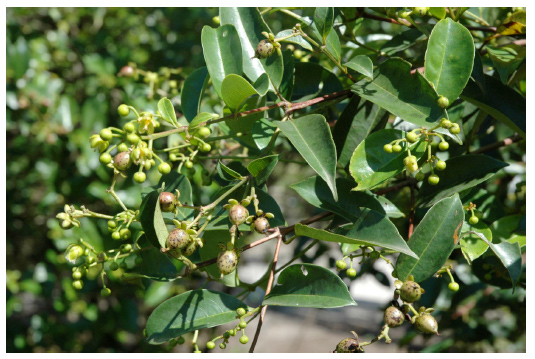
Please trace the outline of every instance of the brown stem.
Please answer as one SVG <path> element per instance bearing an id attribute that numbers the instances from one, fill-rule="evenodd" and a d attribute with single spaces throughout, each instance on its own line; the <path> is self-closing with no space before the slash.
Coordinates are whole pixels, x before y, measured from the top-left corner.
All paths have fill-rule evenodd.
<path id="1" fill-rule="evenodd" d="M 275 233 L 278 238 L 271 269 L 270 275 L 266 289 L 265 296 L 266 296 L 270 293 L 274 278 L 274 274 L 277 262 L 281 244 L 282 240 L 282 236 L 280 232 L 279 228 L 275 228 Z M 267 309 L 267 304 L 262 309 L 260 317 L 253 341 L 250 348 L 249 352 L 253 354 L 258 339 Z"/>
<path id="2" fill-rule="evenodd" d="M 415 184 L 411 182 L 410 187 L 411 196 L 410 203 L 410 208 L 409 221 L 408 238 L 409 240 L 412 235 L 414 231 L 415 209 L 414 207 L 415 203 Z"/>
<path id="3" fill-rule="evenodd" d="M 488 152 L 493 150 L 504 146 L 508 146 L 512 144 L 520 141 L 524 138 L 517 134 L 514 135 L 505 139 L 486 146 L 480 148 L 470 153 L 472 154 L 476 154 Z"/>
<path id="4" fill-rule="evenodd" d="M 346 89 L 346 90 L 325 95 L 321 97 L 316 98 L 298 103 L 292 104 L 290 103 L 288 107 L 287 113 L 291 112 L 319 103 L 331 100 L 340 97 L 345 96 L 349 96 L 352 94 L 350 89 Z"/>

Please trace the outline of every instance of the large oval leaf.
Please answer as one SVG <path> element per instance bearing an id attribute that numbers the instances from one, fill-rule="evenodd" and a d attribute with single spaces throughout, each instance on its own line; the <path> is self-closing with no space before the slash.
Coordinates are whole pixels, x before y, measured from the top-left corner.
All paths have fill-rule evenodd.
<path id="1" fill-rule="evenodd" d="M 371 60 L 368 56 L 362 55 L 358 55 L 353 58 L 348 62 L 344 63 L 344 66 L 348 67 L 372 79 L 373 79 L 373 64 Z"/>
<path id="2" fill-rule="evenodd" d="M 182 111 L 188 122 L 191 122 L 200 111 L 202 96 L 207 85 L 208 84 L 209 76 L 207 67 L 203 66 L 194 71 L 185 79 L 181 93 L 181 103 Z"/>
<path id="3" fill-rule="evenodd" d="M 350 295 L 347 287 L 341 279 L 335 274 L 329 270 L 320 266 L 309 264 L 295 264 L 286 268 L 280 273 L 277 283 L 272 289 L 270 293 L 264 298 L 263 305 L 298 307 L 327 308 L 333 308 L 351 305 L 357 305 Z"/>
<path id="4" fill-rule="evenodd" d="M 451 158 L 446 161 L 447 166 L 446 170 L 439 174 L 440 182 L 436 185 L 429 185 L 425 180 L 418 194 L 417 204 L 420 206 L 429 206 L 444 198 L 474 186 L 485 181 L 491 177 L 499 170 L 504 167 L 508 166 L 508 164 L 494 159 L 488 156 L 475 154 L 477 155 L 465 155 Z"/>
<path id="5" fill-rule="evenodd" d="M 221 88 L 222 99 L 227 105 L 233 113 L 237 112 L 246 99 L 253 95 L 257 95 L 258 93 L 255 89 L 247 80 L 240 76 L 235 74 L 231 74 L 226 76 L 222 83 Z"/>
<path id="6" fill-rule="evenodd" d="M 155 249 L 151 249 L 149 250 L 141 251 L 140 254 L 143 261 L 140 267 L 136 266 L 134 274 L 146 278 L 162 282 L 176 280 L 178 273 L 177 269 L 168 256 Z"/>
<path id="7" fill-rule="evenodd" d="M 151 314 L 148 319 L 146 326 L 147 341 L 151 344 L 160 344 L 184 334 L 197 330 L 205 328 L 210 328 L 236 320 L 236 310 L 239 308 L 248 308 L 243 302 L 232 296 L 227 294 L 211 290 L 202 289 L 185 292 L 166 301 L 159 305 Z"/>
<path id="8" fill-rule="evenodd" d="M 257 185 L 263 184 L 267 179 L 275 167 L 278 162 L 280 155 L 273 155 L 260 158 L 256 159 L 250 162 L 247 166 L 248 171 L 256 178 Z"/>
<path id="9" fill-rule="evenodd" d="M 331 30 L 334 22 L 334 8 L 330 7 L 317 7 L 314 12 L 314 23 L 323 40 L 325 44 L 327 36 Z"/>
<path id="10" fill-rule="evenodd" d="M 218 95 L 222 98 L 221 87 L 223 81 L 226 76 L 230 74 L 242 75 L 242 67 L 241 44 L 236 28 L 232 25 L 224 25 L 216 29 L 214 29 L 208 26 L 204 26 L 201 35 L 201 39 L 205 61 L 214 87 Z"/>
<path id="11" fill-rule="evenodd" d="M 267 73 L 276 88 L 280 87 L 283 73 L 283 61 L 281 56 L 276 55 L 260 60 L 254 57 L 256 48 L 259 42 L 266 38 L 261 34 L 264 32 L 272 33 L 268 26 L 264 21 L 259 11 L 256 7 L 222 7 L 220 10 L 220 18 L 221 24 L 232 24 L 236 29 L 241 41 L 241 50 L 243 61 L 243 71 L 250 80 L 254 82 L 264 73 Z M 229 51 L 237 52 L 240 48 L 233 48 Z"/>
<path id="12" fill-rule="evenodd" d="M 469 30 L 459 23 L 448 18 L 440 21 L 434 27 L 429 39 L 427 50 L 425 56 L 425 69 L 424 76 L 432 83 L 433 83 L 438 94 L 447 97 L 451 103 L 457 99 L 469 80 L 472 70 L 474 59 L 474 42 Z"/>
<path id="13" fill-rule="evenodd" d="M 380 184 L 406 169 L 402 161 L 407 155 L 407 142 L 403 151 L 399 153 L 386 153 L 383 149 L 384 145 L 401 138 L 405 137 L 405 131 L 389 129 L 375 132 L 370 135 L 358 145 L 353 154 L 349 166 L 349 170 L 358 185 L 354 190 L 364 190 L 372 188 Z M 425 144 L 424 140 L 410 145 L 411 154 L 420 159 L 424 153 Z"/>
<path id="14" fill-rule="evenodd" d="M 396 263 L 397 277 L 401 280 L 407 280 L 409 275 L 413 275 L 416 282 L 421 282 L 428 278 L 438 271 L 444 264 L 449 257 L 459 237 L 464 218 L 464 211 L 460 200 L 458 194 L 442 200 L 435 204 L 426 214 L 414 231 L 413 234 L 407 243 L 411 250 L 419 256 L 419 260 L 401 253 Z"/>
<path id="15" fill-rule="evenodd" d="M 307 162 L 327 183 L 333 194 L 335 201 L 339 200 L 336 188 L 335 178 L 336 172 L 336 150 L 330 129 L 324 116 L 316 114 L 301 117 L 297 119 L 286 121 L 274 121 Z"/>
<path id="16" fill-rule="evenodd" d="M 160 207 L 159 198 L 160 191 L 156 190 L 151 192 L 143 198 L 140 210 L 140 221 L 144 232 L 149 242 L 158 249 L 161 247 L 166 248 L 166 241 L 169 234 L 164 221 Z"/>
<path id="17" fill-rule="evenodd" d="M 414 75 L 411 75 L 411 64 L 399 58 L 391 58 L 378 66 L 374 73 L 374 79 L 364 78 L 350 87 L 352 91 L 362 97 L 380 106 L 399 117 L 418 126 L 431 127 L 447 116 L 447 112 L 436 103 L 439 97 L 432 85 L 417 71 Z"/>

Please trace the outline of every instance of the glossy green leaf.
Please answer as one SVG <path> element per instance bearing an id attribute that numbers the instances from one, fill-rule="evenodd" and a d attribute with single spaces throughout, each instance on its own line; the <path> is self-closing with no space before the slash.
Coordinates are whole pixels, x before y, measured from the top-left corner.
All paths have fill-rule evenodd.
<path id="1" fill-rule="evenodd" d="M 427 41 L 427 36 L 423 33 L 417 29 L 410 29 L 403 31 L 393 37 L 381 46 L 380 50 L 386 54 L 391 56 L 397 53 L 405 50 L 419 43 Z"/>
<path id="2" fill-rule="evenodd" d="M 451 158 L 446 161 L 447 166 L 447 170 L 439 173 L 440 182 L 436 185 L 429 185 L 425 180 L 418 194 L 417 205 L 421 207 L 429 206 L 444 198 L 472 187 L 484 182 L 491 177 L 502 168 L 508 166 L 508 164 L 494 159 L 488 156 L 476 154 L 477 155 L 465 155 Z"/>
<path id="3" fill-rule="evenodd" d="M 181 93 L 181 105 L 182 111 L 188 122 L 191 122 L 200 111 L 202 97 L 210 79 L 207 67 L 203 66 L 195 70 L 185 79 Z"/>
<path id="4" fill-rule="evenodd" d="M 430 7 L 428 11 L 429 14 L 434 17 L 438 19 L 444 19 L 446 16 L 446 11 L 445 7 Z"/>
<path id="5" fill-rule="evenodd" d="M 222 83 L 226 76 L 230 74 L 234 74 L 241 75 L 243 71 L 242 66 L 241 44 L 236 28 L 232 25 L 223 25 L 215 29 L 208 26 L 204 26 L 201 35 L 201 39 L 205 61 L 215 90 L 220 97 L 222 97 L 222 93 L 221 89 Z"/>
<path id="6" fill-rule="evenodd" d="M 261 119 L 253 123 L 252 132 L 252 138 L 256 145 L 258 149 L 262 150 L 267 147 L 277 127 L 270 121 L 266 119 Z"/>
<path id="7" fill-rule="evenodd" d="M 343 87 L 338 77 L 331 72 L 320 65 L 315 63 L 305 62 L 307 63 L 297 62 L 295 65 L 295 79 L 292 99 L 295 101 L 303 101 L 334 92 L 342 91 Z"/>
<path id="8" fill-rule="evenodd" d="M 178 124 L 174 107 L 169 99 L 164 97 L 164 98 L 160 99 L 158 103 L 158 110 L 163 120 L 178 128 Z"/>
<path id="9" fill-rule="evenodd" d="M 280 274 L 276 284 L 268 295 L 264 297 L 263 305 L 298 307 L 327 308 L 334 308 L 357 304 L 350 295 L 347 287 L 341 279 L 334 273 L 323 267 L 311 264 L 294 264 L 284 269 Z"/>
<path id="10" fill-rule="evenodd" d="M 462 252 L 464 256 L 469 264 L 482 255 L 486 252 L 489 247 L 488 243 L 480 239 L 476 234 L 472 233 L 467 234 L 462 236 L 459 242 L 461 247 Z M 462 231 L 463 233 L 471 231 L 480 233 L 484 235 L 487 239 L 492 240 L 492 233 L 486 224 L 480 221 L 475 225 L 469 224 L 471 223 L 465 221 L 463 224 Z"/>
<path id="11" fill-rule="evenodd" d="M 317 7 L 314 12 L 313 20 L 315 25 L 323 40 L 323 43 L 325 43 L 327 36 L 331 30 L 333 25 L 334 19 L 334 8 L 330 7 Z"/>
<path id="12" fill-rule="evenodd" d="M 418 72 L 411 76 L 411 64 L 399 58 L 391 58 L 378 66 L 374 72 L 374 79 L 372 80 L 365 78 L 351 86 L 352 91 L 362 97 L 382 107 L 388 111 L 404 120 L 419 126 L 431 127 L 447 116 L 446 111 L 438 106 L 437 101 L 439 97 L 436 91 L 426 79 Z"/>
<path id="13" fill-rule="evenodd" d="M 373 79 L 373 64 L 371 60 L 368 56 L 362 55 L 358 55 L 350 60 L 350 61 L 343 64 L 343 65 L 352 69 L 372 79 Z"/>
<path id="14" fill-rule="evenodd" d="M 475 81 L 470 80 L 461 94 L 462 99 L 473 104 L 518 133 L 525 138 L 526 124 L 526 99 L 521 95 L 508 86 L 504 86 L 499 80 L 486 74 L 484 77 L 484 89 L 482 90 Z"/>
<path id="15" fill-rule="evenodd" d="M 289 38 L 282 41 L 280 42 L 286 42 L 298 45 L 309 51 L 313 51 L 313 49 L 309 42 L 304 39 L 301 35 L 297 35 Z M 288 30 L 283 30 L 276 34 L 275 37 L 276 39 L 285 37 L 290 35 L 294 32 L 293 31 L 292 29 L 286 29 Z"/>
<path id="16" fill-rule="evenodd" d="M 460 200 L 458 194 L 444 199 L 435 204 L 425 215 L 414 231 L 407 244 L 411 249 L 419 258 L 418 259 L 402 254 L 398 257 L 396 264 L 397 277 L 401 280 L 407 280 L 409 275 L 413 275 L 416 282 L 421 282 L 435 274 L 445 263 L 449 257 L 461 233 L 461 229 L 464 218 L 464 211 Z"/>
<path id="17" fill-rule="evenodd" d="M 251 96 L 258 94 L 254 87 L 246 80 L 242 77 L 235 74 L 231 74 L 226 76 L 222 83 L 221 88 L 221 94 L 223 100 L 232 111 L 234 113 L 238 111 L 245 100 Z"/>
<path id="18" fill-rule="evenodd" d="M 314 114 L 287 121 L 274 121 L 284 134 L 292 143 L 300 154 L 307 162 L 327 183 L 333 194 L 336 202 L 338 198 L 335 181 L 336 171 L 336 150 L 330 129 L 325 118 L 322 115 Z"/>
<path id="19" fill-rule="evenodd" d="M 507 85 L 509 77 L 526 58 L 526 47 L 513 44 L 510 44 L 502 47 L 486 46 L 489 56 L 498 72 L 503 85 Z"/>
<path id="20" fill-rule="evenodd" d="M 159 201 L 159 191 L 156 190 L 151 192 L 143 198 L 140 209 L 140 221 L 148 241 L 155 247 L 159 249 L 161 247 L 166 248 L 166 241 L 169 234 L 162 216 Z"/>
<path id="21" fill-rule="evenodd" d="M 363 99 L 358 96 L 354 95 L 349 102 L 336 122 L 332 132 L 337 152 L 339 156 L 338 160 L 339 164 L 345 168 L 348 164 L 355 149 L 379 124 L 386 121 L 389 115 L 386 111 L 377 105 Z"/>
<path id="22" fill-rule="evenodd" d="M 253 58 L 255 54 L 255 50 L 259 42 L 265 38 L 262 34 L 263 31 L 270 33 L 272 32 L 261 16 L 259 10 L 255 7 L 220 7 L 220 18 L 221 24 L 231 24 L 235 26 L 241 42 L 241 49 L 243 61 L 243 71 L 250 80 L 254 82 L 264 73 L 267 73 L 274 86 L 278 88 L 281 83 L 283 72 L 283 63 L 282 58 L 276 54 L 266 59 L 259 59 Z M 232 48 L 231 51 L 236 52 L 239 48 Z"/>
<path id="23" fill-rule="evenodd" d="M 143 261 L 140 267 L 136 266 L 135 268 L 136 274 L 142 277 L 162 282 L 176 280 L 178 273 L 177 269 L 168 256 L 155 249 L 152 249 L 139 252 Z"/>
<path id="24" fill-rule="evenodd" d="M 256 178 L 256 183 L 259 185 L 264 183 L 267 179 L 275 167 L 278 162 L 280 155 L 273 155 L 260 158 L 256 159 L 250 162 L 247 166 L 247 168 L 252 175 Z"/>
<path id="25" fill-rule="evenodd" d="M 187 131 L 192 132 L 206 122 L 215 119 L 216 119 L 220 116 L 218 114 L 208 113 L 204 112 L 197 114 L 191 121 Z"/>
<path id="26" fill-rule="evenodd" d="M 240 143 L 256 151 L 257 145 L 253 138 L 253 128 L 254 124 L 263 118 L 268 113 L 264 111 L 259 111 L 243 117 L 233 118 L 226 120 L 225 123 L 234 134 L 240 133 L 243 135 L 236 138 Z M 246 111 L 258 108 L 264 106 L 266 103 L 266 97 L 262 97 L 252 96 L 243 103 L 240 111 Z M 229 108 L 225 108 L 224 115 L 230 114 Z"/>
<path id="27" fill-rule="evenodd" d="M 254 82 L 253 86 L 255 90 L 259 96 L 265 96 L 269 89 L 269 84 L 270 86 L 269 80 L 269 76 L 265 73 L 264 73 Z"/>
<path id="28" fill-rule="evenodd" d="M 249 308 L 243 302 L 228 294 L 206 289 L 199 289 L 185 292 L 162 303 L 152 312 L 147 321 L 146 330 L 147 341 L 151 344 L 161 344 L 169 340 L 190 332 L 201 329 L 214 327 L 220 325 L 236 320 L 236 310 L 239 308 Z"/>
<path id="29" fill-rule="evenodd" d="M 358 145 L 353 154 L 349 166 L 349 170 L 358 185 L 355 189 L 359 191 L 373 188 L 406 169 L 402 161 L 407 155 L 407 142 L 403 143 L 404 149 L 401 153 L 388 153 L 383 150 L 384 145 L 389 143 L 394 140 L 404 138 L 405 132 L 398 130 L 389 129 L 374 132 Z M 410 145 L 411 154 L 420 159 L 424 153 L 425 143 L 421 141 Z"/>
<path id="30" fill-rule="evenodd" d="M 220 161 L 218 161 L 217 166 L 217 171 L 220 176 L 224 179 L 228 181 L 231 181 L 237 179 L 241 179 L 242 175 L 228 167 Z"/>
<path id="31" fill-rule="evenodd" d="M 293 94 L 294 80 L 295 61 L 293 53 L 290 49 L 286 49 L 283 53 L 284 70 L 283 74 L 283 78 L 280 86 L 279 91 L 282 96 L 287 99 L 291 99 Z"/>
<path id="32" fill-rule="evenodd" d="M 439 95 L 447 97 L 451 105 L 457 99 L 469 80 L 472 70 L 474 58 L 474 42 L 469 30 L 459 23 L 448 18 L 438 22 L 434 28 L 430 36 L 425 57 L 425 70 L 424 75 L 430 82 L 434 84 L 436 90 Z"/>
<path id="33" fill-rule="evenodd" d="M 490 237 L 485 234 L 487 239 L 492 240 L 493 243 L 497 243 L 506 242 L 513 243 L 518 242 L 521 247 L 524 247 L 526 244 L 526 237 L 525 233 L 517 233 L 522 220 L 525 219 L 525 215 L 517 214 L 519 215 L 512 215 L 503 217 L 497 220 L 490 225 L 490 229 L 492 233 Z"/>

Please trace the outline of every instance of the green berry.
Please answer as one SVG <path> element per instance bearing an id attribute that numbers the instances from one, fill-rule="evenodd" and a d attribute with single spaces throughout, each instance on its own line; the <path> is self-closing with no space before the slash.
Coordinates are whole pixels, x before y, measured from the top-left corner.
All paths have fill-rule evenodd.
<path id="1" fill-rule="evenodd" d="M 162 174 L 167 174 L 171 172 L 171 166 L 170 164 L 166 162 L 162 162 L 158 167 L 158 171 Z"/>
<path id="2" fill-rule="evenodd" d="M 72 277 L 73 279 L 78 280 L 82 278 L 82 276 L 83 276 L 81 271 L 77 270 L 78 271 L 73 272 Z"/>
<path id="3" fill-rule="evenodd" d="M 398 144 L 394 145 L 392 147 L 393 152 L 398 153 L 400 153 L 402 150 L 402 146 Z"/>
<path id="4" fill-rule="evenodd" d="M 453 134 L 459 134 L 460 132 L 460 126 L 458 124 L 454 123 L 453 123 L 451 127 L 449 129 L 450 133 Z"/>
<path id="5" fill-rule="evenodd" d="M 241 344 L 247 344 L 249 340 L 249 339 L 246 335 L 242 335 L 239 340 Z"/>
<path id="6" fill-rule="evenodd" d="M 131 236 L 131 232 L 128 228 L 124 228 L 120 230 L 120 236 L 122 240 L 125 240 L 130 238 Z"/>
<path id="7" fill-rule="evenodd" d="M 159 197 L 160 207 L 163 212 L 171 212 L 175 209 L 176 199 L 174 194 L 169 192 L 161 192 Z"/>
<path id="8" fill-rule="evenodd" d="M 105 165 L 110 164 L 112 160 L 112 156 L 108 153 L 105 152 L 101 154 L 99 158 L 100 162 Z"/>
<path id="9" fill-rule="evenodd" d="M 112 239 L 116 240 L 120 240 L 121 238 L 120 232 L 118 231 L 114 231 L 111 236 L 112 238 Z"/>
<path id="10" fill-rule="evenodd" d="M 455 282 L 451 282 L 450 284 L 449 282 L 448 288 L 450 291 L 457 292 L 459 289 L 459 284 Z"/>
<path id="11" fill-rule="evenodd" d="M 130 111 L 129 107 L 125 104 L 121 104 L 118 108 L 118 112 L 120 116 L 125 117 L 130 113 Z"/>
<path id="12" fill-rule="evenodd" d="M 237 315 L 241 317 L 242 316 L 246 314 L 246 310 L 243 308 L 238 308 L 236 312 L 237 312 Z"/>
<path id="13" fill-rule="evenodd" d="M 133 133 L 129 133 L 127 136 L 127 140 L 130 144 L 134 145 L 137 144 L 140 140 L 139 136 L 137 134 Z"/>
<path id="14" fill-rule="evenodd" d="M 479 218 L 476 216 L 474 215 L 469 218 L 469 223 L 473 225 L 477 224 L 479 222 Z"/>
<path id="15" fill-rule="evenodd" d="M 385 310 L 384 317 L 384 321 L 388 326 L 392 328 L 397 327 L 403 324 L 405 317 L 404 313 L 398 308 L 394 306 L 390 306 Z"/>
<path id="16" fill-rule="evenodd" d="M 247 323 L 243 320 L 242 319 L 239 323 L 239 326 L 241 329 L 245 329 L 247 327 Z"/>
<path id="17" fill-rule="evenodd" d="M 111 264 L 110 262 L 109 269 L 113 271 L 114 271 L 118 270 L 119 266 L 117 262 L 112 262 Z"/>
<path id="18" fill-rule="evenodd" d="M 343 260 L 337 260 L 336 263 L 336 267 L 339 271 L 343 270 L 347 268 L 347 263 Z"/>
<path id="19" fill-rule="evenodd" d="M 108 141 L 109 141 L 113 138 L 113 134 L 111 130 L 109 128 L 105 128 L 100 131 L 100 136 L 103 140 Z"/>
<path id="20" fill-rule="evenodd" d="M 414 15 L 421 17 L 426 15 L 428 11 L 428 8 L 426 7 L 414 7 L 413 12 Z"/>
<path id="21" fill-rule="evenodd" d="M 449 143 L 445 141 L 441 141 L 438 146 L 439 150 L 444 151 L 448 150 L 449 148 Z"/>
<path id="22" fill-rule="evenodd" d="M 400 289 L 400 296 L 402 300 L 408 303 L 411 303 L 416 301 L 419 300 L 422 294 L 422 290 L 419 284 L 413 281 L 408 281 L 404 282 Z"/>
<path id="23" fill-rule="evenodd" d="M 207 143 L 203 143 L 205 144 L 202 144 L 199 148 L 200 151 L 203 152 L 210 152 L 211 150 L 211 145 Z"/>
<path id="24" fill-rule="evenodd" d="M 212 341 L 208 341 L 206 345 L 207 349 L 211 350 L 215 348 L 215 343 Z"/>
<path id="25" fill-rule="evenodd" d="M 196 133 L 196 136 L 202 139 L 204 139 L 210 136 L 211 134 L 211 132 L 210 128 L 206 127 L 202 127 L 198 129 Z"/>
<path id="26" fill-rule="evenodd" d="M 356 277 L 357 273 L 355 269 L 354 268 L 350 268 L 346 271 L 346 275 L 351 278 L 352 278 Z"/>
<path id="27" fill-rule="evenodd" d="M 437 175 L 433 174 L 428 177 L 428 183 L 431 185 L 437 185 L 439 182 L 439 177 Z"/>
<path id="28" fill-rule="evenodd" d="M 445 118 L 444 117 L 441 121 L 440 126 L 443 128 L 447 129 L 451 127 L 452 125 L 451 121 Z"/>
<path id="29" fill-rule="evenodd" d="M 437 170 L 442 171 L 446 168 L 446 162 L 441 160 L 440 160 L 436 163 L 435 167 Z"/>
<path id="30" fill-rule="evenodd" d="M 84 284 L 83 281 L 79 280 L 76 280 L 72 282 L 73 287 L 77 290 L 81 290 L 82 289 Z"/>
<path id="31" fill-rule="evenodd" d="M 236 334 L 236 330 L 234 329 L 229 330 L 228 332 L 230 336 L 235 336 Z"/>
<path id="32" fill-rule="evenodd" d="M 261 40 L 258 44 L 255 51 L 255 57 L 260 59 L 264 59 L 269 57 L 273 55 L 275 51 L 275 48 L 273 44 L 267 40 Z"/>
<path id="33" fill-rule="evenodd" d="M 194 164 L 193 163 L 192 161 L 188 160 L 184 163 L 184 166 L 188 169 L 192 169 Z"/>
<path id="34" fill-rule="evenodd" d="M 124 143 L 119 144 L 117 148 L 118 152 L 125 152 L 129 150 L 128 145 L 126 145 L 126 143 L 122 142 Z"/>
<path id="35" fill-rule="evenodd" d="M 109 220 L 108 223 L 108 227 L 112 228 L 116 228 L 117 227 L 117 223 L 113 220 Z"/>
<path id="36" fill-rule="evenodd" d="M 127 253 L 131 251 L 132 249 L 132 245 L 130 244 L 126 244 L 122 247 L 121 252 L 123 253 Z"/>
<path id="37" fill-rule="evenodd" d="M 217 266 L 220 273 L 224 275 L 228 275 L 234 271 L 238 265 L 239 257 L 235 250 L 226 250 L 221 252 L 220 252 L 217 258 Z"/>
<path id="38" fill-rule="evenodd" d="M 408 142 L 413 143 L 417 142 L 419 137 L 416 133 L 412 132 L 408 132 L 410 133 L 407 133 L 406 138 Z"/>
<path id="39" fill-rule="evenodd" d="M 423 181 L 425 177 L 425 174 L 421 172 L 418 172 L 415 177 L 417 181 Z"/>
<path id="40" fill-rule="evenodd" d="M 423 313 L 416 318 L 414 325 L 416 329 L 417 330 L 422 333 L 427 334 L 438 334 L 438 325 L 436 320 L 432 315 L 427 313 Z"/>
<path id="41" fill-rule="evenodd" d="M 108 288 L 103 288 L 101 291 L 101 296 L 106 297 L 110 296 L 111 292 L 112 291 Z"/>
<path id="42" fill-rule="evenodd" d="M 442 108 L 447 108 L 449 106 L 449 102 L 448 98 L 444 96 L 440 96 L 438 100 L 437 99 L 437 104 Z"/>
<path id="43" fill-rule="evenodd" d="M 146 174 L 143 172 L 136 172 L 133 177 L 134 181 L 138 183 L 142 183 L 145 182 L 146 178 Z"/>
<path id="44" fill-rule="evenodd" d="M 191 239 L 188 233 L 184 230 L 179 228 L 175 228 L 170 232 L 166 241 L 167 247 L 170 249 L 185 249 L 188 245 L 189 244 Z"/>
<path id="45" fill-rule="evenodd" d="M 134 123 L 128 122 L 130 123 L 126 123 L 123 128 L 125 132 L 129 133 L 133 133 L 135 131 L 135 127 Z"/>
<path id="46" fill-rule="evenodd" d="M 184 344 L 185 343 L 185 339 L 181 336 L 177 338 L 177 344 L 180 345 Z"/>
<path id="47" fill-rule="evenodd" d="M 393 146 L 390 144 L 385 144 L 383 148 L 385 152 L 390 153 L 394 152 L 393 151 Z"/>
<path id="48" fill-rule="evenodd" d="M 220 349 L 226 349 L 226 344 L 222 342 L 222 343 L 219 344 Z"/>

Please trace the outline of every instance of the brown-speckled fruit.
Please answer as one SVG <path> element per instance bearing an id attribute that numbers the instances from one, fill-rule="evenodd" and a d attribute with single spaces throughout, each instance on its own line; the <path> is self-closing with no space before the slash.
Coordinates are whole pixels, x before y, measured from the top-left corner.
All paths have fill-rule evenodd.
<path id="1" fill-rule="evenodd" d="M 174 210 L 175 208 L 176 199 L 174 195 L 175 194 L 173 194 L 169 192 L 161 192 L 159 197 L 160 207 L 163 212 L 170 212 Z"/>
<path id="2" fill-rule="evenodd" d="M 191 240 L 189 244 L 187 246 L 183 251 L 183 253 L 185 256 L 189 256 L 193 254 L 197 248 L 198 246 L 197 242 L 195 240 Z"/>
<path id="3" fill-rule="evenodd" d="M 187 247 L 190 242 L 190 237 L 187 233 L 187 232 L 181 229 L 177 228 L 175 228 L 170 232 L 168 237 L 167 240 L 167 245 L 169 249 L 183 249 Z"/>
<path id="4" fill-rule="evenodd" d="M 121 152 L 116 155 L 113 160 L 114 165 L 119 171 L 123 171 L 129 168 L 132 162 L 130 152 L 126 151 L 125 152 Z"/>
<path id="5" fill-rule="evenodd" d="M 235 250 L 226 250 L 219 253 L 217 260 L 217 266 L 220 273 L 224 275 L 227 275 L 231 273 L 236 269 L 238 262 L 239 257 Z"/>
<path id="6" fill-rule="evenodd" d="M 425 313 L 416 318 L 414 325 L 416 329 L 417 330 L 422 333 L 427 334 L 437 334 L 438 336 L 438 325 L 436 320 L 431 314 Z"/>
<path id="7" fill-rule="evenodd" d="M 398 308 L 394 306 L 390 306 L 385 310 L 384 317 L 385 325 L 386 323 L 389 327 L 394 328 L 399 326 L 403 324 L 405 317 L 403 312 Z"/>
<path id="8" fill-rule="evenodd" d="M 359 353 L 363 352 L 362 347 L 361 349 L 358 340 L 354 338 L 346 338 L 344 339 L 338 343 L 334 352 L 337 353 Z"/>
<path id="9" fill-rule="evenodd" d="M 411 303 L 416 301 L 420 299 L 422 293 L 419 284 L 413 281 L 406 281 L 402 286 L 400 289 L 400 296 L 402 300 L 408 303 Z"/>
<path id="10" fill-rule="evenodd" d="M 241 205 L 240 204 L 236 204 L 230 209 L 229 214 L 229 218 L 232 224 L 239 225 L 245 222 L 245 221 L 249 215 L 249 213 L 247 209 Z"/>
<path id="11" fill-rule="evenodd" d="M 257 46 L 256 50 L 255 51 L 255 57 L 261 59 L 267 58 L 273 55 L 275 51 L 274 45 L 270 42 L 267 40 L 261 40 Z"/>
<path id="12" fill-rule="evenodd" d="M 269 221 L 264 217 L 258 217 L 254 222 L 254 228 L 256 232 L 261 234 L 265 234 L 268 229 L 270 228 Z"/>

